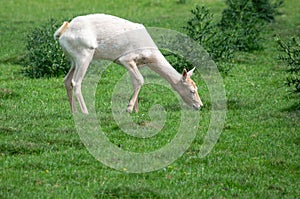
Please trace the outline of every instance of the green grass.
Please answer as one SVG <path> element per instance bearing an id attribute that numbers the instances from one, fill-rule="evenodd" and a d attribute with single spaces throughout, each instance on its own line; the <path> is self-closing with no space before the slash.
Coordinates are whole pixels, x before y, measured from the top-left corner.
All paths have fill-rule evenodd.
<path id="1" fill-rule="evenodd" d="M 139 1 L 36 1 L 6 1 L 1 3 L 0 12 L 0 145 L 0 198 L 236 198 L 297 198 L 300 194 L 300 166 L 299 162 L 300 128 L 300 112 L 299 95 L 289 93 L 284 84 L 285 75 L 284 66 L 277 61 L 278 53 L 272 36 L 276 33 L 286 38 L 299 32 L 300 5 L 298 0 L 285 1 L 285 6 L 282 10 L 284 14 L 278 17 L 276 22 L 265 29 L 264 51 L 249 53 L 238 53 L 236 57 L 234 67 L 224 79 L 227 98 L 227 116 L 224 129 L 218 142 L 210 154 L 203 159 L 195 158 L 202 143 L 202 138 L 208 128 L 210 116 L 210 103 L 209 94 L 204 82 L 198 74 L 194 77 L 200 88 L 200 93 L 206 106 L 201 112 L 201 120 L 196 139 L 183 156 L 166 168 L 154 172 L 139 174 L 130 174 L 109 168 L 100 163 L 90 154 L 77 133 L 73 116 L 70 112 L 62 78 L 40 79 L 28 79 L 21 74 L 21 66 L 15 63 L 24 52 L 24 37 L 28 31 L 51 18 L 69 18 L 78 14 L 100 12 L 105 12 L 143 23 L 148 26 L 156 26 L 180 30 L 189 16 L 189 11 L 198 1 L 187 0 L 185 4 L 179 4 L 175 1 Z M 167 111 L 168 122 L 162 132 L 149 139 L 133 138 L 124 134 L 113 119 L 109 95 L 125 69 L 113 64 L 103 75 L 98 87 L 96 105 L 98 115 L 109 139 L 124 149 L 138 152 L 158 149 L 172 139 L 177 125 L 179 111 L 173 93 L 160 86 L 147 85 L 142 89 L 140 97 L 140 113 L 131 115 L 139 125 L 146 125 L 149 121 L 148 110 L 153 104 L 160 103 Z M 205 3 L 218 17 L 225 3 L 219 0 L 212 1 L 206 0 Z M 160 91 L 165 92 L 163 96 L 156 93 Z"/>

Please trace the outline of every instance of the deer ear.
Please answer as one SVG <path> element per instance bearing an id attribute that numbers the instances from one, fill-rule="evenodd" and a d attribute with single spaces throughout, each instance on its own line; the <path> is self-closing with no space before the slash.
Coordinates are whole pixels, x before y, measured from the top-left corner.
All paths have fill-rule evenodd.
<path id="1" fill-rule="evenodd" d="M 184 67 L 182 74 L 182 79 L 185 81 L 187 79 L 188 75 L 188 73 L 186 69 Z"/>
<path id="2" fill-rule="evenodd" d="M 195 69 L 195 66 L 194 68 L 190 70 L 187 74 L 188 77 L 191 77 L 192 76 Z"/>

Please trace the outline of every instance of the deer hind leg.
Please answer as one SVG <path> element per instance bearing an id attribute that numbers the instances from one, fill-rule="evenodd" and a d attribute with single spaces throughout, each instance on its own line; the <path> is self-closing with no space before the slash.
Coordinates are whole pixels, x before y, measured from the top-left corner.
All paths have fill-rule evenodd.
<path id="1" fill-rule="evenodd" d="M 75 69 L 75 67 L 73 62 L 72 60 L 71 68 L 66 76 L 65 75 L 64 82 L 67 93 L 68 98 L 72 112 L 77 112 L 76 106 L 75 105 L 73 96 L 72 92 L 73 88 L 72 84 L 72 80 Z"/>
<path id="2" fill-rule="evenodd" d="M 82 59 L 77 59 L 76 63 L 75 64 L 75 70 L 72 81 L 72 85 L 74 88 L 74 93 L 79 103 L 82 113 L 87 114 L 88 114 L 88 112 L 84 99 L 82 95 L 81 88 L 81 84 L 82 82 L 88 67 L 92 59 L 93 55 L 93 53 L 89 53 L 82 57 L 80 58 Z"/>
<path id="3" fill-rule="evenodd" d="M 135 61 L 125 61 L 121 59 L 121 60 L 118 61 L 124 66 L 125 66 L 131 76 L 132 81 L 134 90 L 133 94 L 130 101 L 129 102 L 127 110 L 127 112 L 131 113 L 134 108 L 135 113 L 136 112 L 138 112 L 138 95 L 141 88 L 144 82 L 144 81 L 143 77 L 139 71 Z"/>

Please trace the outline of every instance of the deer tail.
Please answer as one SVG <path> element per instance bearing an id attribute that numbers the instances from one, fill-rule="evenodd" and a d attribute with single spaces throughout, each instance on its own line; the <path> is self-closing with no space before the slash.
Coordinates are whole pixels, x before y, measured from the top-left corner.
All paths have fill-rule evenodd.
<path id="1" fill-rule="evenodd" d="M 66 31 L 69 25 L 69 22 L 65 21 L 56 31 L 54 34 L 54 39 L 59 39 L 64 32 Z"/>

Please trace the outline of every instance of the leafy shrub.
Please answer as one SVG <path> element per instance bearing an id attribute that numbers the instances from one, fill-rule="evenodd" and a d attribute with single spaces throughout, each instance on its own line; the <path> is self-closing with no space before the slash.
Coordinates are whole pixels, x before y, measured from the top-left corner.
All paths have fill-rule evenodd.
<path id="1" fill-rule="evenodd" d="M 287 65 L 287 73 L 286 84 L 291 87 L 296 92 L 300 92 L 300 47 L 299 38 L 296 39 L 295 37 L 291 38 L 288 42 L 284 42 L 278 37 L 276 37 L 276 40 L 280 48 L 281 54 L 279 58 L 282 61 Z"/>
<path id="2" fill-rule="evenodd" d="M 213 21 L 214 17 L 210 10 L 202 6 L 197 5 L 191 12 L 192 16 L 187 22 L 187 24 L 184 28 L 189 36 L 205 48 L 217 65 L 219 70 L 223 72 L 228 72 L 232 66 L 232 62 L 235 51 L 247 51 L 260 50 L 262 47 L 261 43 L 262 39 L 261 33 L 264 24 L 256 10 L 257 9 L 251 1 L 245 0 L 227 0 L 228 7 L 223 11 L 221 20 L 218 22 Z"/>
<path id="3" fill-rule="evenodd" d="M 221 20 L 219 24 L 220 28 L 224 31 L 228 31 L 232 32 L 232 44 L 236 50 L 243 51 L 249 51 L 258 50 L 262 48 L 261 41 L 262 40 L 261 31 L 263 28 L 264 23 L 260 18 L 253 5 L 251 1 L 245 0 L 228 0 L 226 1 L 228 8 L 223 11 Z"/>
<path id="4" fill-rule="evenodd" d="M 196 5 L 195 9 L 191 10 L 192 17 L 187 21 L 187 25 L 183 27 L 187 34 L 187 35 L 199 43 L 210 55 L 217 65 L 219 70 L 223 72 L 228 72 L 232 66 L 233 55 L 235 51 L 250 51 L 262 49 L 262 30 L 264 29 L 265 21 L 269 21 L 274 20 L 275 15 L 279 13 L 278 9 L 282 4 L 284 0 L 278 0 L 274 3 L 271 3 L 270 0 L 227 0 L 226 3 L 228 7 L 222 12 L 222 19 L 218 22 L 213 22 L 214 17 L 210 10 L 203 6 Z M 193 67 L 186 63 L 185 63 L 184 59 L 167 53 L 167 55 L 176 69 L 180 70 L 184 67 Z"/>
<path id="5" fill-rule="evenodd" d="M 285 0 L 278 0 L 271 2 L 269 1 L 271 0 L 252 0 L 252 3 L 254 8 L 256 12 L 259 16 L 262 19 L 268 22 L 271 22 L 275 20 L 275 16 L 281 13 L 277 10 L 283 5 L 284 1 Z"/>
<path id="6" fill-rule="evenodd" d="M 198 4 L 191 12 L 192 16 L 187 22 L 187 25 L 183 27 L 186 31 L 188 36 L 196 41 L 210 54 L 211 58 L 215 61 L 217 65 L 219 70 L 226 73 L 229 69 L 229 62 L 232 60 L 233 56 L 232 39 L 230 31 L 222 31 L 213 21 L 213 15 L 210 10 L 203 6 L 201 8 Z"/>
<path id="7" fill-rule="evenodd" d="M 28 34 L 26 38 L 26 50 L 25 61 L 23 70 L 24 74 L 32 78 L 48 77 L 52 77 L 64 75 L 68 72 L 70 66 L 63 53 L 57 41 L 53 37 L 54 33 L 60 24 L 57 24 L 55 20 L 51 19 L 49 22 L 44 24 L 43 26 L 37 27 Z"/>
<path id="8" fill-rule="evenodd" d="M 274 21 L 276 15 L 280 14 L 279 13 L 278 8 L 283 5 L 283 0 L 276 0 L 276 2 L 272 3 L 268 0 L 227 0 L 226 3 L 228 7 L 224 11 L 223 9 L 222 18 L 219 24 L 222 30 L 233 31 L 233 33 L 235 40 L 233 43 L 237 50 L 244 51 L 249 51 L 258 50 L 262 48 L 261 41 L 262 40 L 261 31 L 264 30 L 265 22 L 269 22 Z"/>
<path id="9" fill-rule="evenodd" d="M 210 10 L 203 6 L 201 7 L 197 4 L 194 10 L 193 8 L 191 11 L 192 16 L 191 17 L 187 22 L 187 26 L 182 27 L 187 31 L 187 34 L 193 39 L 201 44 L 206 44 L 213 36 L 215 32 L 216 32 L 215 27 L 212 22 L 213 18 L 213 14 L 210 11 Z"/>

